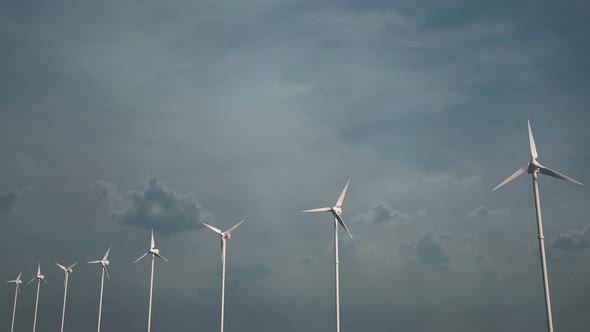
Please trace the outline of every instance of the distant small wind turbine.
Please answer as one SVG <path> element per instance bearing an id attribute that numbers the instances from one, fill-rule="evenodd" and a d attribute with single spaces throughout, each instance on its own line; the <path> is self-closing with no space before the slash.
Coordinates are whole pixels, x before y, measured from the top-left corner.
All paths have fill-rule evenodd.
<path id="1" fill-rule="evenodd" d="M 37 331 L 36 330 L 36 324 L 38 308 L 39 297 L 40 283 L 42 281 L 47 284 L 45 277 L 42 273 L 41 275 L 40 263 L 38 263 L 38 268 L 37 275 L 26 284 L 29 284 L 35 280 L 39 281 L 38 282 L 35 309 L 34 319 L 33 332 Z"/>
<path id="2" fill-rule="evenodd" d="M 64 328 L 65 314 L 66 306 L 66 302 L 68 286 L 68 280 L 69 274 L 73 272 L 73 267 L 79 262 L 76 262 L 70 266 L 66 268 L 66 267 L 57 263 L 56 264 L 59 268 L 63 270 L 65 275 L 64 284 L 64 297 L 62 313 L 61 330 L 61 332 L 63 332 Z"/>
<path id="3" fill-rule="evenodd" d="M 226 249 L 226 241 L 231 238 L 231 233 L 241 224 L 246 220 L 242 220 L 224 232 L 216 228 L 205 223 L 203 223 L 204 225 L 216 233 L 221 236 L 221 246 L 222 278 L 222 282 L 221 305 L 221 332 L 223 332 L 224 328 L 224 301 L 225 283 Z"/>
<path id="4" fill-rule="evenodd" d="M 542 224 L 541 210 L 538 186 L 538 173 L 540 173 L 580 185 L 582 185 L 582 183 L 548 168 L 542 165 L 537 161 L 538 155 L 529 120 L 528 123 L 528 131 L 530 152 L 531 160 L 502 182 L 492 190 L 493 192 L 526 172 L 532 174 L 532 178 L 534 195 L 537 221 L 539 246 L 545 297 L 548 331 L 553 332 L 553 327 L 549 288 L 544 242 L 544 238 Z"/>
<path id="5" fill-rule="evenodd" d="M 22 284 L 22 280 L 20 279 L 22 274 L 22 269 L 21 271 L 15 280 L 10 280 L 5 282 L 16 284 L 15 285 L 15 295 L 13 311 L 11 328 L 11 332 L 15 332 L 14 331 L 15 314 L 16 310 L 18 294 L 20 291 L 20 284 Z"/>
<path id="6" fill-rule="evenodd" d="M 136 260 L 133 262 L 136 263 L 150 253 L 152 255 L 151 266 L 150 292 L 149 302 L 148 317 L 148 332 L 152 331 L 151 330 L 151 322 L 152 302 L 152 298 L 154 279 L 154 261 L 156 256 L 162 259 L 167 262 L 169 261 L 161 255 L 159 250 L 155 246 L 154 234 L 152 229 L 151 236 L 151 245 L 149 250 Z"/>
<path id="7" fill-rule="evenodd" d="M 102 307 L 103 293 L 104 281 L 105 271 L 107 276 L 107 277 L 110 281 L 110 277 L 108 271 L 106 267 L 110 264 L 108 257 L 111 247 L 109 247 L 103 258 L 101 260 L 91 261 L 86 263 L 95 264 L 101 264 L 102 270 L 101 282 L 100 297 L 99 303 L 98 324 L 98 330 L 96 331 L 100 332 L 101 320 Z"/>
<path id="8" fill-rule="evenodd" d="M 338 238 L 338 224 L 340 224 L 346 231 L 348 235 L 351 239 L 353 238 L 344 221 L 342 217 L 342 204 L 347 191 L 350 180 L 349 179 L 344 188 L 337 201 L 335 206 L 331 207 L 317 208 L 315 209 L 305 210 L 301 212 L 332 212 L 334 219 L 334 240 L 335 262 L 335 292 L 336 296 L 335 300 L 336 310 L 336 331 L 339 332 L 340 330 L 340 310 L 339 287 L 339 261 Z"/>

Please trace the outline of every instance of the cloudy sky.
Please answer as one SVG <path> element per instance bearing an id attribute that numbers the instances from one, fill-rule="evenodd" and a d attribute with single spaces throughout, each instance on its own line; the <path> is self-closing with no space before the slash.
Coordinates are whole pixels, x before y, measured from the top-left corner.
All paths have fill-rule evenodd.
<path id="1" fill-rule="evenodd" d="M 545 316 L 531 181 L 523 176 L 495 193 L 491 189 L 529 160 L 526 121 L 530 117 L 542 163 L 588 184 L 587 166 L 590 161 L 590 94 L 590 47 L 587 34 L 590 5 L 584 1 L 555 2 L 537 1 L 393 1 L 181 0 L 177 1 L 27 1 L 0 5 L 0 244 L 4 257 L 0 278 L 13 279 L 22 268 L 25 281 L 32 279 L 39 261 L 50 285 L 41 288 L 38 329 L 56 331 L 60 324 L 63 273 L 54 264 L 99 259 L 111 244 L 110 280 L 106 282 L 102 328 L 109 331 L 142 331 L 146 328 L 149 281 L 149 262 L 131 263 L 149 247 L 149 230 L 155 228 L 157 245 L 170 262 L 156 262 L 153 331 L 214 331 L 219 327 L 220 257 L 218 237 L 200 224 L 203 220 L 224 229 L 246 218 L 228 243 L 228 274 L 226 294 L 226 331 L 328 331 L 334 328 L 333 231 L 329 214 L 302 214 L 300 210 L 333 205 L 347 180 L 351 179 L 343 214 L 355 239 L 350 241 L 341 231 L 340 246 L 342 331 L 543 331 Z M 590 223 L 584 211 L 590 198 L 587 188 L 543 176 L 540 182 L 555 329 L 563 332 L 590 330 Z M 79 263 L 70 279 L 66 331 L 90 331 L 96 326 L 100 272 L 97 266 Z M 16 331 L 28 331 L 32 326 L 35 286 L 23 286 L 17 313 Z M 0 290 L 0 330 L 9 330 L 14 288 L 6 283 Z"/>

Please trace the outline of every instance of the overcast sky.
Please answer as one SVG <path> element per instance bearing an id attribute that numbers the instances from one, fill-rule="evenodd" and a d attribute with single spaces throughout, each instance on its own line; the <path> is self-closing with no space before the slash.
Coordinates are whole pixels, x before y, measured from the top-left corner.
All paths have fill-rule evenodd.
<path id="1" fill-rule="evenodd" d="M 38 324 L 39 331 L 59 329 L 64 275 L 55 265 L 100 259 L 112 244 L 103 311 L 104 331 L 145 331 L 149 290 L 149 260 L 131 263 L 149 248 L 149 229 L 155 229 L 157 245 L 170 262 L 156 261 L 153 331 L 214 331 L 219 328 L 220 257 L 218 236 L 201 225 L 202 220 L 224 230 L 246 218 L 227 244 L 226 331 L 331 331 L 334 327 L 334 268 L 332 220 L 329 214 L 303 214 L 300 210 L 333 205 L 349 177 L 352 181 L 342 208 L 354 241 L 340 234 L 341 331 L 543 331 L 546 325 L 531 181 L 525 175 L 495 193 L 490 190 L 529 160 L 526 120 L 530 119 L 542 163 L 587 184 L 590 140 L 590 46 L 588 37 L 590 6 L 586 1 L 551 2 L 545 1 L 372 1 L 201 0 L 197 1 L 27 1 L 0 4 L 0 249 L 4 255 L 0 278 L 13 279 L 22 268 L 25 282 L 34 277 L 39 261 L 49 285 L 42 285 Z M 590 199 L 587 187 L 541 176 L 540 183 L 554 320 L 556 331 L 589 331 L 590 325 L 590 224 L 585 209 Z M 99 266 L 79 263 L 70 278 L 66 331 L 90 331 L 96 326 L 100 277 Z M 28 331 L 32 324 L 36 284 L 21 288 L 15 331 Z M 0 331 L 9 329 L 14 287 L 5 283 L 0 289 Z"/>

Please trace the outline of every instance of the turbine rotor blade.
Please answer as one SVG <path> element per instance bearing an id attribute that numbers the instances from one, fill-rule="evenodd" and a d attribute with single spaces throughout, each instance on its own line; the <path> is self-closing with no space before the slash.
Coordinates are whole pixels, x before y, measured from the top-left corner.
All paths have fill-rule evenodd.
<path id="1" fill-rule="evenodd" d="M 235 230 L 238 226 L 244 222 L 246 220 L 243 220 L 233 226 L 231 228 L 224 232 L 226 234 L 231 234 L 231 232 Z"/>
<path id="2" fill-rule="evenodd" d="M 102 262 L 99 260 L 95 260 L 97 261 L 92 261 L 86 262 L 92 264 L 97 264 Z"/>
<path id="3" fill-rule="evenodd" d="M 22 269 L 21 271 L 17 277 L 16 280 L 20 280 L 22 273 Z"/>
<path id="4" fill-rule="evenodd" d="M 157 256 L 167 262 L 168 262 L 168 260 L 160 254 L 154 254 Z"/>
<path id="5" fill-rule="evenodd" d="M 111 247 L 110 245 L 102 260 L 107 260 L 108 258 L 108 256 L 110 252 Z"/>
<path id="6" fill-rule="evenodd" d="M 222 234 L 222 231 L 219 229 L 209 225 L 203 222 L 202 222 L 204 225 L 216 233 L 220 235 Z"/>
<path id="7" fill-rule="evenodd" d="M 332 208 L 330 207 L 324 207 L 322 208 L 318 208 L 314 209 L 304 210 L 301 212 L 328 212 L 332 210 Z"/>
<path id="8" fill-rule="evenodd" d="M 543 166 L 542 165 L 539 169 L 540 173 L 557 178 L 576 184 L 580 185 L 584 185 L 582 183 L 575 180 L 562 174 Z"/>
<path id="9" fill-rule="evenodd" d="M 76 262 L 67 268 L 69 269 L 73 269 L 73 268 L 78 262 L 79 261 Z"/>
<path id="10" fill-rule="evenodd" d="M 38 268 L 37 273 L 38 275 L 41 274 L 40 263 L 38 263 Z"/>
<path id="11" fill-rule="evenodd" d="M 335 216 L 339 223 L 346 231 L 351 240 L 353 238 L 348 228 L 344 222 L 342 218 L 339 214 L 335 214 Z"/>
<path id="12" fill-rule="evenodd" d="M 491 190 L 494 191 L 505 185 L 524 173 L 528 170 L 528 164 L 519 169 L 514 173 L 498 185 L 493 189 Z"/>
<path id="13" fill-rule="evenodd" d="M 152 228 L 151 237 L 151 249 L 155 248 L 155 243 L 153 230 Z"/>
<path id="14" fill-rule="evenodd" d="M 144 254 L 134 261 L 134 263 L 136 263 L 143 258 L 148 254 L 149 254 L 149 251 L 145 253 Z"/>
<path id="15" fill-rule="evenodd" d="M 56 263 L 54 263 L 64 271 L 67 272 L 67 271 L 66 267 L 60 264 Z"/>
<path id="16" fill-rule="evenodd" d="M 105 268 L 107 267 L 103 265 L 103 268 L 106 273 L 108 279 L 110 280 L 110 276 L 107 268 Z"/>
<path id="17" fill-rule="evenodd" d="M 346 184 L 342 192 L 339 197 L 337 202 L 336 205 L 338 207 L 342 206 L 343 201 L 345 197 L 350 180 L 351 179 L 349 179 Z"/>
<path id="18" fill-rule="evenodd" d="M 35 280 L 36 278 L 36 277 L 32 279 L 26 284 L 29 284 Z"/>
<path id="19" fill-rule="evenodd" d="M 530 122 L 530 120 L 526 120 L 528 121 L 528 128 L 529 142 L 530 148 L 531 158 L 534 159 L 538 158 L 538 154 L 533 136 L 531 127 Z"/>
<path id="20" fill-rule="evenodd" d="M 48 282 L 44 279 L 40 279 L 46 284 L 48 284 Z M 65 286 L 65 281 L 64 284 Z"/>

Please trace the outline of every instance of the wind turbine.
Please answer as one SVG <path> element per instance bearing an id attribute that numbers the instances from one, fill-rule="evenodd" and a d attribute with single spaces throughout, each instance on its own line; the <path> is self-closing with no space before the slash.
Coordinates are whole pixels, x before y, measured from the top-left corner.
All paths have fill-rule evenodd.
<path id="1" fill-rule="evenodd" d="M 342 204 L 350 181 L 349 179 L 344 188 L 337 201 L 335 206 L 331 207 L 327 207 L 307 210 L 301 212 L 331 212 L 334 218 L 334 239 L 335 261 L 335 292 L 336 296 L 335 300 L 336 308 L 336 331 L 339 332 L 340 330 L 340 311 L 339 288 L 339 262 L 338 239 L 338 224 L 340 224 L 346 231 L 349 237 L 352 239 L 352 236 L 342 217 Z"/>
<path id="2" fill-rule="evenodd" d="M 101 260 L 91 261 L 86 263 L 95 264 L 101 264 L 102 270 L 101 282 L 100 297 L 99 304 L 98 325 L 98 330 L 96 331 L 100 332 L 101 321 L 102 305 L 103 294 L 104 280 L 105 273 L 106 271 L 107 278 L 110 279 L 110 277 L 108 271 L 106 267 L 110 264 L 108 257 L 111 247 L 109 247 L 103 258 Z"/>
<path id="3" fill-rule="evenodd" d="M 65 315 L 66 305 L 66 301 L 68 285 L 68 278 L 69 274 L 73 272 L 73 267 L 79 262 L 76 262 L 70 266 L 66 268 L 66 267 L 57 263 L 56 264 L 57 266 L 63 270 L 65 275 L 64 286 L 64 297 L 62 313 L 61 332 L 63 332 L 64 327 Z"/>
<path id="4" fill-rule="evenodd" d="M 136 260 L 133 262 L 136 263 L 150 253 L 152 255 L 151 266 L 150 292 L 149 302 L 148 317 L 148 332 L 152 331 L 151 330 L 151 321 L 152 303 L 152 299 L 154 275 L 154 261 L 156 256 L 162 259 L 167 262 L 169 261 L 161 255 L 159 250 L 155 246 L 154 234 L 152 229 L 151 236 L 151 245 L 149 250 Z"/>
<path id="5" fill-rule="evenodd" d="M 538 186 L 538 173 L 561 179 L 580 185 L 582 185 L 582 183 L 548 168 L 542 165 L 537 161 L 538 155 L 531 128 L 530 121 L 528 119 L 528 131 L 530 152 L 531 160 L 502 182 L 492 190 L 493 192 L 526 172 L 532 175 L 533 188 L 534 194 L 537 222 L 539 246 L 543 280 L 545 299 L 548 331 L 553 332 L 553 326 L 548 279 L 542 223 L 541 210 Z"/>
<path id="6" fill-rule="evenodd" d="M 42 281 L 47 284 L 46 280 L 45 282 L 45 277 L 42 273 L 41 275 L 40 263 L 38 263 L 38 266 L 37 275 L 26 284 L 29 284 L 35 280 L 39 281 L 38 282 L 38 286 L 37 288 L 36 299 L 35 310 L 34 319 L 33 332 L 35 332 L 36 328 L 36 324 L 38 308 L 39 294 L 40 286 L 40 282 Z"/>
<path id="7" fill-rule="evenodd" d="M 226 241 L 231 238 L 231 233 L 241 224 L 246 220 L 242 220 L 224 232 L 216 228 L 205 223 L 202 223 L 221 237 L 221 251 L 222 255 L 221 259 L 222 265 L 222 279 L 221 302 L 221 332 L 223 332 L 224 328 L 224 303 L 225 281 L 225 270 L 226 262 L 225 258 L 226 254 Z"/>
<path id="8" fill-rule="evenodd" d="M 20 292 L 20 284 L 22 284 L 22 280 L 20 279 L 22 274 L 22 269 L 21 271 L 15 280 L 10 280 L 5 282 L 16 284 L 15 285 L 15 295 L 13 311 L 11 328 L 11 332 L 15 331 L 14 330 L 15 313 L 16 311 L 18 293 Z"/>

